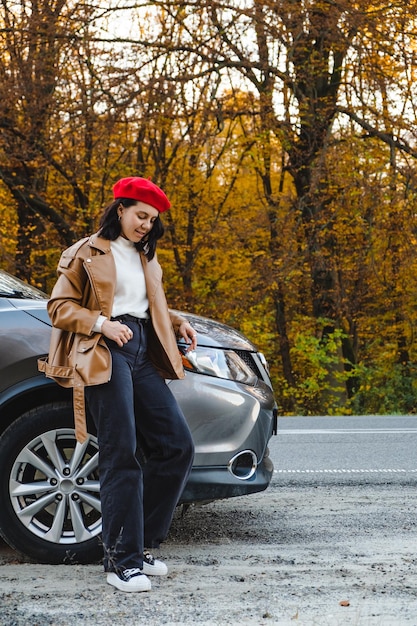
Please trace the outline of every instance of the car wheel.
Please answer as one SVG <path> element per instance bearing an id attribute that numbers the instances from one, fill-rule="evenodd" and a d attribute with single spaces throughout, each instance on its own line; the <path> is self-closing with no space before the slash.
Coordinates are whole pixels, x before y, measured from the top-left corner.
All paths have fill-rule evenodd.
<path id="1" fill-rule="evenodd" d="M 7 543 L 20 552 L 39 562 L 55 564 L 60 563 L 86 563 L 98 560 L 103 553 L 98 539 L 101 532 L 101 509 L 99 495 L 98 456 L 97 438 L 91 435 L 85 443 L 81 444 L 76 441 L 74 432 L 72 406 L 67 403 L 40 406 L 22 415 L 5 431 L 0 440 L 0 531 Z"/>

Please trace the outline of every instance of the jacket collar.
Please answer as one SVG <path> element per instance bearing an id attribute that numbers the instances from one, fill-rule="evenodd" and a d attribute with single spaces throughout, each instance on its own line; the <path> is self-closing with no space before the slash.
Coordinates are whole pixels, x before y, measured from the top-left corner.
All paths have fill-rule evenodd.
<path id="1" fill-rule="evenodd" d="M 155 296 L 155 293 L 162 280 L 162 270 L 157 260 L 156 254 L 152 261 L 148 261 L 143 253 L 141 251 L 140 256 L 144 272 L 149 302 L 152 303 Z M 111 254 L 111 244 L 110 240 L 100 237 L 98 233 L 94 233 L 88 240 L 88 245 L 93 248 L 105 254 Z"/>
<path id="2" fill-rule="evenodd" d="M 110 253 L 111 251 L 110 240 L 101 237 L 98 233 L 94 233 L 96 234 L 91 235 L 88 241 L 88 246 L 95 248 L 104 253 Z"/>

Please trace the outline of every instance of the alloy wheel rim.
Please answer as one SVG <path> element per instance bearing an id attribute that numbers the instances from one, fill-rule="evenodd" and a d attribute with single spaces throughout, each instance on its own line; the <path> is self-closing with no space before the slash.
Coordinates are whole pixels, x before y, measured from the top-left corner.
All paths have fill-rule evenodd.
<path id="1" fill-rule="evenodd" d="M 78 544 L 94 538 L 101 533 L 101 507 L 99 493 L 98 454 L 98 443 L 96 437 L 90 435 L 83 445 L 76 441 L 74 429 L 55 429 L 37 436 L 24 446 L 14 461 L 10 474 L 9 491 L 12 506 L 18 518 L 28 531 L 46 541 L 57 544 Z"/>

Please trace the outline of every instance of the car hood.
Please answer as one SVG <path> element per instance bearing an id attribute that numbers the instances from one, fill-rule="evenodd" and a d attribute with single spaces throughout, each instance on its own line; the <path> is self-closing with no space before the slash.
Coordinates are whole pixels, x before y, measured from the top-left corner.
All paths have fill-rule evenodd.
<path id="1" fill-rule="evenodd" d="M 257 352 L 257 347 L 243 335 L 234 329 L 224 324 L 205 317 L 180 311 L 174 312 L 186 318 L 194 328 L 198 334 L 198 343 L 200 346 L 213 347 L 218 347 L 236 350 L 243 350 L 253 352 Z M 46 309 L 47 300 L 8 299 L 13 307 L 24 311 L 29 315 L 50 326 L 52 325 Z"/>
<path id="2" fill-rule="evenodd" d="M 191 314 L 180 311 L 175 312 L 186 318 L 193 327 L 198 332 L 198 345 L 203 346 L 227 348 L 237 350 L 243 350 L 253 352 L 258 352 L 257 347 L 238 331 L 224 324 L 199 315 Z"/>
<path id="3" fill-rule="evenodd" d="M 1 300 L 1 310 L 11 309 L 9 310 L 16 309 L 25 312 L 32 317 L 52 327 L 52 324 L 46 309 L 47 299 L 43 300 L 17 299 L 10 298 L 6 300 Z"/>

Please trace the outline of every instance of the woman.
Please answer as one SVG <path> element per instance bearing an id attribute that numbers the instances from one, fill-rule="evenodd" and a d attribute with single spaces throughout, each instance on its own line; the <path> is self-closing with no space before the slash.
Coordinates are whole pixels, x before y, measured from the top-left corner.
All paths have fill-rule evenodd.
<path id="1" fill-rule="evenodd" d="M 184 339 L 192 350 L 196 347 L 196 333 L 186 320 L 168 310 L 162 284 L 162 271 L 155 255 L 157 240 L 164 234 L 160 214 L 169 209 L 170 203 L 164 192 L 151 181 L 138 177 L 120 179 L 113 187 L 114 201 L 104 210 L 98 233 L 75 244 L 62 254 L 58 267 L 58 279 L 48 303 L 48 311 L 54 327 L 49 358 L 40 368 L 62 385 L 74 387 L 74 409 L 77 439 L 82 442 L 87 438 L 84 400 L 97 428 L 99 447 L 99 465 L 103 528 L 104 564 L 108 583 L 123 591 L 134 592 L 151 590 L 149 575 L 167 574 L 167 565 L 151 556 L 149 549 L 155 549 L 166 538 L 174 511 L 191 469 L 194 451 L 191 435 L 182 412 L 164 379 L 185 377 L 175 335 Z"/>

